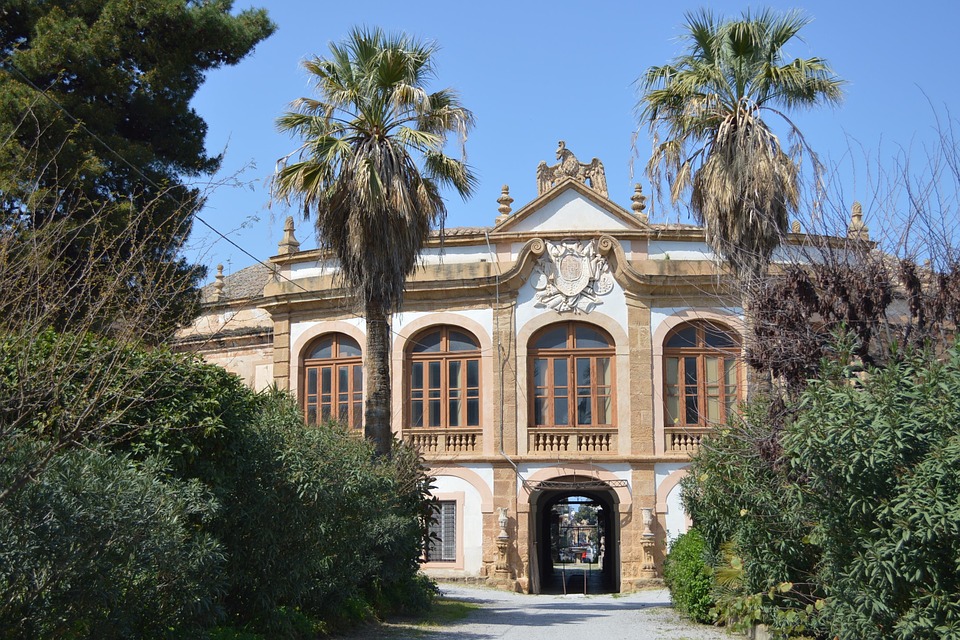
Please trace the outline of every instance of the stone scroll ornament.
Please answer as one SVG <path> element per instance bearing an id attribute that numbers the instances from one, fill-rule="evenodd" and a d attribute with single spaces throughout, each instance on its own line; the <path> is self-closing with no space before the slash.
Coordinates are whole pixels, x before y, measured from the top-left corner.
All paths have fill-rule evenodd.
<path id="1" fill-rule="evenodd" d="M 536 265 L 532 281 L 536 292 L 534 298 L 536 306 L 549 308 L 559 312 L 589 313 L 602 302 L 599 298 L 613 290 L 614 281 L 606 258 L 597 251 L 596 241 L 583 242 L 568 239 L 560 242 L 545 241 L 546 250 Z"/>

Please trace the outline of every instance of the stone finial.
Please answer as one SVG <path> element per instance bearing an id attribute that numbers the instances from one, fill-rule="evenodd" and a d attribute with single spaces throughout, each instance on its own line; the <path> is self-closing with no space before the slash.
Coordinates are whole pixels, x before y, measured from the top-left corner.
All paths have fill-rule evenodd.
<path id="1" fill-rule="evenodd" d="M 499 204 L 498 209 L 499 214 L 496 220 L 496 224 L 499 224 L 508 218 L 512 211 L 511 205 L 514 200 L 509 194 L 509 185 L 503 185 L 501 195 L 497 200 Z"/>
<path id="2" fill-rule="evenodd" d="M 285 221 L 284 228 L 284 234 L 278 246 L 278 255 L 286 255 L 298 252 L 300 248 L 300 244 L 295 237 L 294 233 L 295 232 L 293 216 L 288 216 Z"/>
<path id="3" fill-rule="evenodd" d="M 801 232 L 801 226 L 799 221 L 798 220 L 794 220 L 791 225 L 791 232 L 795 234 L 797 234 Z"/>
<path id="4" fill-rule="evenodd" d="M 639 183 L 635 185 L 634 193 L 631 197 L 632 203 L 631 207 L 635 215 L 644 223 L 648 223 L 648 216 L 644 213 L 646 206 L 646 197 L 642 192 L 642 187 Z"/>
<path id="5" fill-rule="evenodd" d="M 869 240 L 869 230 L 863 221 L 862 207 L 860 201 L 855 201 L 852 206 L 851 213 L 851 219 L 847 233 L 848 238 L 859 240 Z"/>
<path id="6" fill-rule="evenodd" d="M 217 264 L 217 272 L 213 286 L 214 291 L 212 297 L 212 302 L 219 302 L 223 297 L 223 293 L 225 286 L 225 278 L 223 272 L 223 264 Z"/>

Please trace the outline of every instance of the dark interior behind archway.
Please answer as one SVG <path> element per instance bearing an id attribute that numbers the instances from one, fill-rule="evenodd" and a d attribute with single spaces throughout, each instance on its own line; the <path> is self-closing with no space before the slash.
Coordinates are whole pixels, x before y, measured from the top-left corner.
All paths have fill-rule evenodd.
<path id="1" fill-rule="evenodd" d="M 619 591 L 619 546 L 617 535 L 616 507 L 607 492 L 593 491 L 548 491 L 541 496 L 537 506 L 537 543 L 539 566 L 539 592 L 547 594 L 576 593 L 607 593 Z"/>

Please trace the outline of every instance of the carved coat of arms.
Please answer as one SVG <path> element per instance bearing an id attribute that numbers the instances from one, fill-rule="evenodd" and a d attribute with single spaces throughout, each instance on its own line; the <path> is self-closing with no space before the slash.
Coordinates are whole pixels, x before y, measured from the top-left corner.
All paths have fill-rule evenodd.
<path id="1" fill-rule="evenodd" d="M 598 253 L 594 240 L 584 243 L 569 239 L 561 242 L 546 241 L 547 249 L 535 268 L 533 285 L 536 290 L 535 299 L 536 306 L 549 308 L 561 312 L 570 311 L 588 313 L 600 303 L 599 297 L 608 293 L 613 289 L 614 282 L 606 258 Z"/>

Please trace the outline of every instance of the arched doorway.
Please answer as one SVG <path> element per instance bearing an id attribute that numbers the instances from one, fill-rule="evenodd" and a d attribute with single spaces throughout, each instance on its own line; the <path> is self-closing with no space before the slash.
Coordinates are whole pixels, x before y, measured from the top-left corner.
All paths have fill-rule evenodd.
<path id="1" fill-rule="evenodd" d="M 532 593 L 615 593 L 620 591 L 620 537 L 617 494 L 609 483 L 601 480 L 576 476 L 569 476 L 534 484 L 530 497 L 531 511 L 531 545 L 530 572 Z"/>

